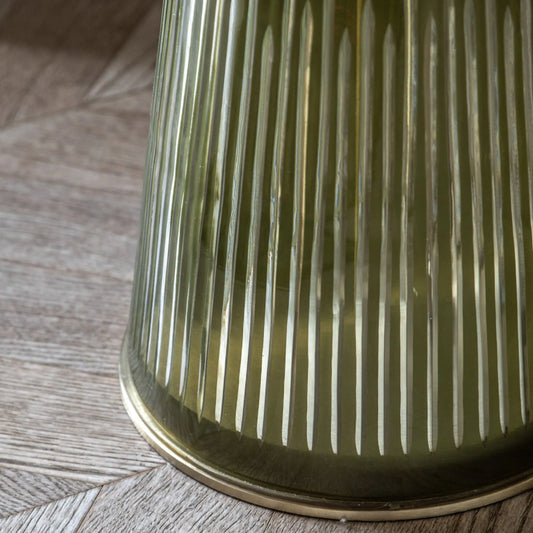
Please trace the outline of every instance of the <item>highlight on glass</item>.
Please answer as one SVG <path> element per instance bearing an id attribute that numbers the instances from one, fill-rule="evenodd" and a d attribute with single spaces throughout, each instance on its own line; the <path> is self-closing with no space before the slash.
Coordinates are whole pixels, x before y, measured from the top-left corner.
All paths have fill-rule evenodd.
<path id="1" fill-rule="evenodd" d="M 140 431 L 161 453 L 190 475 L 231 495 L 266 506 L 309 515 L 353 519 L 398 519 L 444 514 L 494 502 L 533 486 L 533 431 L 530 419 L 533 331 L 533 112 L 532 5 L 528 0 L 165 0 L 155 79 L 141 223 L 130 317 L 121 359 L 121 380 L 126 408 Z"/>

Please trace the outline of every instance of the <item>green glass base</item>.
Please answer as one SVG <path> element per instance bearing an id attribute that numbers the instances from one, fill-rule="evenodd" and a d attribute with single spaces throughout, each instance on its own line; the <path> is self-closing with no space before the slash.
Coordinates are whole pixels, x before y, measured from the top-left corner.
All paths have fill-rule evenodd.
<path id="1" fill-rule="evenodd" d="M 145 405 L 135 386 L 130 366 L 127 349 L 123 349 L 120 366 L 120 379 L 123 401 L 127 412 L 140 433 L 159 453 L 182 471 L 197 480 L 213 488 L 236 498 L 255 504 L 282 511 L 308 516 L 335 519 L 374 521 L 412 519 L 437 516 L 463 511 L 497 502 L 533 487 L 533 476 L 527 474 L 521 479 L 511 478 L 507 484 L 503 483 L 460 494 L 452 500 L 448 494 L 445 498 L 432 498 L 404 501 L 377 502 L 361 501 L 341 501 L 337 499 L 317 498 L 304 494 L 286 492 L 253 480 L 237 476 L 199 458 L 164 428 Z"/>

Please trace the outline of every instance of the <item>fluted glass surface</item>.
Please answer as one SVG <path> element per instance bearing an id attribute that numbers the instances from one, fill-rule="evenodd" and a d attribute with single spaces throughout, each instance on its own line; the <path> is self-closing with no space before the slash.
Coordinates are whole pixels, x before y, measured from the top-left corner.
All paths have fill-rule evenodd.
<path id="1" fill-rule="evenodd" d="M 140 238 L 129 327 L 124 344 L 123 374 L 131 375 L 131 390 L 179 450 L 236 483 L 306 501 L 322 501 L 342 509 L 408 509 L 432 506 L 501 489 L 515 482 L 529 483 L 533 474 L 533 433 L 530 421 L 531 367 L 528 363 L 533 327 L 533 142 L 532 6 L 529 0 L 284 0 L 165 0 L 153 100 Z"/>

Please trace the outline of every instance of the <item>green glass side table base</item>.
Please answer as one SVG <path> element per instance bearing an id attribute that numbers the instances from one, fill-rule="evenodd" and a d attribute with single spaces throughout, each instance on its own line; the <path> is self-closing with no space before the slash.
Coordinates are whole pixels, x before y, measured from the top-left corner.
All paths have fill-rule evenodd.
<path id="1" fill-rule="evenodd" d="M 196 456 L 166 430 L 151 413 L 137 392 L 131 373 L 127 349 L 123 349 L 120 364 L 120 380 L 123 403 L 132 421 L 139 432 L 153 448 L 180 470 L 197 480 L 212 488 L 244 501 L 269 508 L 306 516 L 341 520 L 386 521 L 425 518 L 439 516 L 468 510 L 497 502 L 520 493 L 533 487 L 533 473 L 526 474 L 520 479 L 511 479 L 508 483 L 497 486 L 480 487 L 477 491 L 467 494 L 459 494 L 453 499 L 438 500 L 437 498 L 385 503 L 360 501 L 342 502 L 320 498 L 314 498 L 309 495 L 285 492 L 269 486 L 259 484 L 254 480 L 247 480 L 233 475 L 201 460 Z"/>
<path id="2" fill-rule="evenodd" d="M 281 510 L 331 518 L 380 520 L 440 515 L 491 503 L 533 486 L 533 425 L 531 421 L 533 321 L 533 0 L 165 0 L 154 88 L 140 233 L 129 324 L 123 349 L 121 377 L 126 407 L 142 434 L 164 455 L 191 476 L 238 498 Z"/>

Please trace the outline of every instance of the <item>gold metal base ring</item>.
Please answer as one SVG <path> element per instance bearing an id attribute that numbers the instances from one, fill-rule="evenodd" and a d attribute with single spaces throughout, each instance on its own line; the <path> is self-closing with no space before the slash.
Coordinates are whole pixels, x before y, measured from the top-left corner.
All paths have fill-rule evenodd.
<path id="1" fill-rule="evenodd" d="M 120 379 L 123 402 L 128 414 L 139 432 L 157 452 L 186 474 L 206 485 L 238 499 L 265 507 L 306 516 L 342 520 L 379 521 L 415 519 L 439 516 L 468 510 L 497 502 L 533 487 L 533 475 L 505 487 L 466 495 L 459 495 L 456 501 L 412 501 L 396 505 L 392 502 L 386 509 L 369 508 L 365 502 L 354 503 L 352 508 L 340 507 L 338 502 L 285 492 L 236 477 L 200 460 L 189 452 L 171 435 L 166 431 L 145 406 L 137 390 L 133 381 L 126 349 L 122 351 L 120 370 Z"/>

